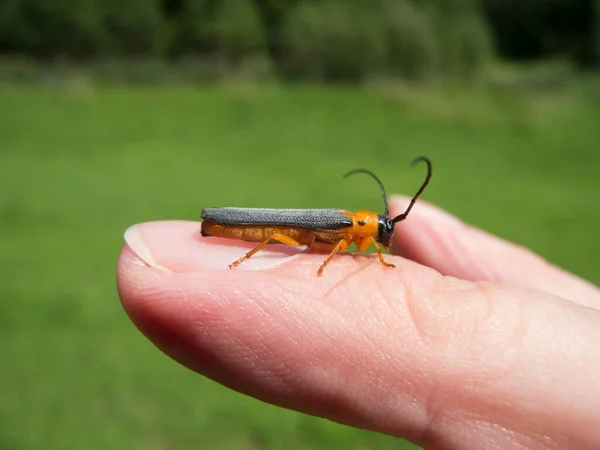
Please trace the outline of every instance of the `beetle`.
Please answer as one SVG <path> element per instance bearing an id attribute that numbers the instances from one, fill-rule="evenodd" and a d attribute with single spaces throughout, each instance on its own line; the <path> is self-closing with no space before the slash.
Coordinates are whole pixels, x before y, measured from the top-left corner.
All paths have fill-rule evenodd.
<path id="1" fill-rule="evenodd" d="M 224 207 L 220 208 L 205 208 L 201 213 L 201 234 L 206 237 L 210 236 L 241 240 L 251 242 L 261 242 L 256 247 L 228 266 L 232 269 L 252 256 L 268 244 L 277 242 L 292 246 L 306 246 L 312 250 L 330 253 L 318 270 L 317 275 L 322 276 L 324 269 L 339 251 L 344 252 L 354 242 L 357 251 L 365 251 L 373 243 L 383 266 L 391 268 L 396 266 L 386 262 L 379 244 L 386 250 L 389 250 L 395 229 L 395 224 L 407 218 L 416 201 L 429 183 L 432 173 L 432 164 L 427 157 L 419 157 L 412 161 L 411 166 L 423 161 L 427 166 L 427 174 L 425 180 L 403 213 L 393 218 L 389 218 L 389 207 L 384 185 L 374 173 L 365 169 L 356 169 L 346 173 L 344 177 L 360 173 L 370 175 L 380 186 L 385 207 L 384 214 L 379 214 L 366 210 L 361 210 L 354 213 L 338 209 L 275 209 Z"/>

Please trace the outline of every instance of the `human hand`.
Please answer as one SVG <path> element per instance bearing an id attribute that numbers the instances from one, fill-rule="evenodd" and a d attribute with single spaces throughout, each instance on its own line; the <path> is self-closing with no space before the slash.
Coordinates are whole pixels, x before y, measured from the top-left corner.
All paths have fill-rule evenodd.
<path id="1" fill-rule="evenodd" d="M 167 354 L 188 367 L 231 388 L 273 404 L 347 424 L 405 438 L 428 449 L 560 448 L 599 449 L 600 445 L 600 289 L 549 264 L 531 252 L 466 225 L 435 207 L 420 201 L 406 221 L 397 225 L 394 246 L 411 260 L 385 255 L 398 268 L 384 269 L 375 255 L 336 256 L 321 278 L 315 274 L 325 255 L 310 253 L 294 254 L 297 250 L 278 246 L 267 248 L 232 271 L 226 266 L 254 245 L 201 237 L 196 222 L 153 222 L 129 228 L 117 271 L 119 293 L 126 311 L 141 331 Z M 397 197 L 392 200 L 392 214 L 403 211 L 409 200 Z"/>

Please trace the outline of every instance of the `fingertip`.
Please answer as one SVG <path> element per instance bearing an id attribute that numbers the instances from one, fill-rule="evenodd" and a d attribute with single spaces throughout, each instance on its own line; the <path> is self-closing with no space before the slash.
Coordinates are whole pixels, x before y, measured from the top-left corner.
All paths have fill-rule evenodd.
<path id="1" fill-rule="evenodd" d="M 252 274 L 263 273 L 267 278 L 257 284 L 273 284 L 272 277 L 286 272 L 289 263 L 301 255 L 301 250 L 273 244 L 233 270 L 229 269 L 230 264 L 241 257 L 256 244 L 202 236 L 199 222 L 185 221 L 156 221 L 137 224 L 128 228 L 124 234 L 125 243 L 120 254 L 116 272 L 118 293 L 124 308 L 129 316 L 142 332 L 153 340 L 157 330 L 168 328 L 168 324 L 179 323 L 179 327 L 188 320 L 181 315 L 190 309 L 202 307 L 202 302 L 189 303 L 193 299 L 205 301 L 224 291 L 237 289 L 241 292 L 252 288 L 259 280 Z M 304 264 L 304 271 L 309 272 L 308 266 Z"/>
<path id="2" fill-rule="evenodd" d="M 258 244 L 212 237 L 205 237 L 200 234 L 201 223 L 189 221 L 157 221 L 133 225 L 127 229 L 124 235 L 126 245 L 137 258 L 147 266 L 167 272 L 180 273 L 207 270 L 228 270 L 229 265 Z M 293 248 L 280 245 L 270 245 L 244 264 L 239 270 L 258 269 L 273 267 L 286 262 L 303 250 L 299 248 Z"/>

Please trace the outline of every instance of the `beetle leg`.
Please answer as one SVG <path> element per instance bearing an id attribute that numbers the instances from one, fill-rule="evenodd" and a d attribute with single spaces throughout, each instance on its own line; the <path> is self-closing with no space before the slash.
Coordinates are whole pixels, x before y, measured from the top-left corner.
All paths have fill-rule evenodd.
<path id="1" fill-rule="evenodd" d="M 378 244 L 375 239 L 371 237 L 371 241 L 373 245 L 374 245 L 379 257 L 379 259 L 382 265 L 389 268 L 393 268 L 397 267 L 394 264 L 388 263 L 384 260 L 383 254 Z"/>
<path id="2" fill-rule="evenodd" d="M 333 258 L 340 250 L 346 241 L 344 240 L 346 239 L 341 239 L 335 246 L 332 251 L 328 257 L 322 264 L 318 270 L 317 274 L 318 276 L 322 276 L 324 268 L 325 268 Z"/>
<path id="3" fill-rule="evenodd" d="M 230 270 L 231 269 L 237 266 L 244 261 L 251 257 L 260 250 L 271 241 L 277 241 L 286 245 L 295 246 L 299 246 L 303 244 L 290 237 L 282 234 L 277 234 L 272 236 L 271 236 L 262 242 L 257 246 L 242 257 L 229 265 Z"/>

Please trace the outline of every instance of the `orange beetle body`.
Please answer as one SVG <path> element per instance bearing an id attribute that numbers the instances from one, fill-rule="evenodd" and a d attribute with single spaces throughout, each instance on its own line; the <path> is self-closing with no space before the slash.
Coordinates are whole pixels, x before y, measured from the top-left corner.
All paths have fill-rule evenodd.
<path id="1" fill-rule="evenodd" d="M 382 183 L 373 173 L 363 169 L 359 169 L 349 172 L 346 176 L 356 173 L 365 173 L 372 176 L 380 185 L 385 205 L 385 214 L 380 214 L 362 209 L 354 213 L 336 209 L 274 209 L 252 208 L 207 208 L 203 210 L 201 216 L 203 220 L 201 230 L 203 236 L 219 237 L 261 243 L 229 266 L 233 268 L 249 258 L 269 243 L 279 242 L 287 245 L 296 246 L 304 245 L 315 251 L 328 251 L 329 255 L 319 268 L 317 274 L 321 277 L 324 269 L 338 252 L 345 252 L 353 242 L 358 251 L 366 251 L 372 243 L 378 254 L 381 264 L 387 267 L 396 267 L 385 261 L 379 243 L 384 249 L 389 250 L 396 223 L 406 219 L 414 204 L 429 182 L 432 171 L 431 163 L 427 158 L 421 157 L 414 160 L 412 164 L 423 161 L 428 165 L 427 177 L 417 193 L 412 199 L 406 211 L 392 219 L 389 215 L 386 193 Z"/>

